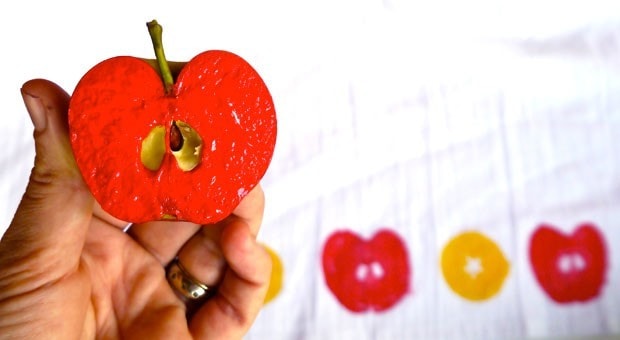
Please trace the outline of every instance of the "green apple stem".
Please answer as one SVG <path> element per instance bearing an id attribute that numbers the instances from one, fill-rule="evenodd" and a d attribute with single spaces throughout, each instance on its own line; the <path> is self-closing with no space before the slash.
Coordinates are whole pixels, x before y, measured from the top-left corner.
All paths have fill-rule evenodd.
<path id="1" fill-rule="evenodd" d="M 172 74 L 165 56 L 164 51 L 162 40 L 162 26 L 158 24 L 157 20 L 153 20 L 147 23 L 148 30 L 151 38 L 154 50 L 162 79 L 163 81 L 166 94 L 171 94 L 174 82 Z"/>

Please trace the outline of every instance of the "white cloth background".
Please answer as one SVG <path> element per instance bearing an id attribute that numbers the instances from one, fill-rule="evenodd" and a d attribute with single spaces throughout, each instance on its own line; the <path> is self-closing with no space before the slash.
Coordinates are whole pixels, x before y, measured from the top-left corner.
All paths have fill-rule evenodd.
<path id="1" fill-rule="evenodd" d="M 66 1 L 14 4 L 0 12 L 0 30 L 3 49 L 0 59 L 5 75 L 1 84 L 3 108 L 0 136 L 4 150 L 0 155 L 0 233 L 9 224 L 27 181 L 33 157 L 32 129 L 17 89 L 27 78 L 42 77 L 52 79 L 71 91 L 83 73 L 97 62 L 113 55 L 152 56 L 144 22 L 156 17 L 164 26 L 164 38 L 169 60 L 184 60 L 205 49 L 227 49 L 242 55 L 258 69 L 273 93 L 279 121 L 279 135 L 273 162 L 263 182 L 268 201 L 260 239 L 273 248 L 284 261 L 284 290 L 263 309 L 248 339 L 345 339 L 526 338 L 620 334 L 620 156 L 620 5 L 599 2 L 481 1 L 316 1 L 296 4 L 266 0 L 259 3 L 233 2 L 216 6 L 206 2 L 130 4 L 70 4 Z M 402 235 L 410 255 L 412 292 L 386 313 L 351 314 L 339 304 L 325 285 L 320 261 L 321 247 L 332 231 L 347 227 L 366 237 L 385 225 Z M 599 298 L 586 304 L 556 305 L 546 297 L 532 274 L 527 252 L 529 236 L 539 222 L 548 222 L 568 231 L 584 220 L 595 222 L 606 237 L 609 265 L 606 284 Z M 512 266 L 500 294 L 483 303 L 471 303 L 457 296 L 445 285 L 438 262 L 441 250 L 451 237 L 471 227 L 495 240 Z"/>

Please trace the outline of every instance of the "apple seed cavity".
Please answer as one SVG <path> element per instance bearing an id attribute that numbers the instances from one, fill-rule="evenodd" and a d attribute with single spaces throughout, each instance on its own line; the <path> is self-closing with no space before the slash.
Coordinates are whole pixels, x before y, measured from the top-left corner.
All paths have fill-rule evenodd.
<path id="1" fill-rule="evenodd" d="M 166 151 L 165 146 L 165 126 L 155 126 L 149 133 L 146 138 L 142 141 L 141 156 L 141 162 L 146 168 L 152 171 L 157 171 L 160 167 Z"/>
<path id="2" fill-rule="evenodd" d="M 192 170 L 200 163 L 203 143 L 201 138 L 197 132 L 190 126 L 186 123 L 181 121 L 174 121 L 171 127 L 170 136 L 170 147 L 180 169 L 187 172 Z"/>
<path id="3" fill-rule="evenodd" d="M 200 163 L 202 152 L 202 139 L 194 129 L 186 123 L 181 121 L 173 121 L 170 127 L 169 136 L 169 147 L 181 170 L 187 172 L 192 170 Z M 153 128 L 142 142 L 141 155 L 140 155 L 142 164 L 148 169 L 152 171 L 156 171 L 160 169 L 162 163 L 166 152 L 166 147 L 165 138 L 166 130 L 164 126 L 157 126 Z"/>

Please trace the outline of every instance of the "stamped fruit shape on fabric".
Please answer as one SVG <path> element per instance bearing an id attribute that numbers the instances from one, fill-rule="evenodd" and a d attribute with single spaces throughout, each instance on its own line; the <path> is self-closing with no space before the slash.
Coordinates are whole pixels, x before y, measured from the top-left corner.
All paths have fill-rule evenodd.
<path id="1" fill-rule="evenodd" d="M 605 244 L 603 236 L 594 224 L 585 223 L 578 226 L 572 234 L 564 233 L 549 224 L 541 224 L 531 236 L 529 252 L 531 264 L 536 278 L 540 285 L 549 297 L 557 303 L 586 302 L 595 298 L 599 295 L 605 282 L 607 267 L 607 257 Z"/>
<path id="2" fill-rule="evenodd" d="M 270 279 L 269 287 L 266 295 L 264 300 L 264 304 L 267 304 L 273 301 L 280 293 L 283 287 L 284 282 L 284 268 L 282 260 L 276 251 L 267 245 L 263 244 L 263 246 L 269 254 L 272 261 L 272 269 Z"/>
<path id="3" fill-rule="evenodd" d="M 455 293 L 467 300 L 481 302 L 489 299 L 499 293 L 509 273 L 510 265 L 498 245 L 484 234 L 476 231 L 464 231 L 454 237 L 445 245 L 441 254 L 441 270 L 447 284 Z"/>
<path id="4" fill-rule="evenodd" d="M 175 219 L 205 224 L 219 221 L 231 213 L 245 195 L 256 186 L 265 173 L 272 158 L 277 134 L 276 116 L 272 98 L 263 80 L 249 63 L 231 52 L 216 50 L 200 53 L 184 65 L 174 81 L 161 48 L 161 26 L 158 33 L 153 33 L 154 20 L 149 26 L 155 49 L 160 72 L 146 61 L 135 57 L 119 56 L 101 62 L 88 71 L 78 83 L 70 101 L 69 114 L 70 140 L 78 166 L 89 188 L 104 210 L 118 218 L 132 223 L 166 219 Z"/>
<path id="5" fill-rule="evenodd" d="M 351 231 L 345 230 L 338 231 L 332 234 L 325 243 L 322 256 L 322 265 L 327 286 L 342 305 L 352 312 L 361 313 L 369 310 L 382 311 L 389 309 L 402 299 L 409 290 L 410 266 L 406 246 L 399 236 L 391 230 L 384 229 L 379 231 L 369 240 L 365 240 Z"/>

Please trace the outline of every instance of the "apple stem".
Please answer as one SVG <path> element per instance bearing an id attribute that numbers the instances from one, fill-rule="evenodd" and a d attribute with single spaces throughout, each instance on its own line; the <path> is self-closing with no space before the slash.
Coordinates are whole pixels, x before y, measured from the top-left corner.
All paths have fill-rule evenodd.
<path id="1" fill-rule="evenodd" d="M 148 30 L 151 38 L 154 50 L 162 79 L 163 81 L 166 94 L 171 94 L 174 82 L 172 74 L 165 56 L 164 51 L 162 40 L 162 27 L 155 19 L 147 23 Z"/>

